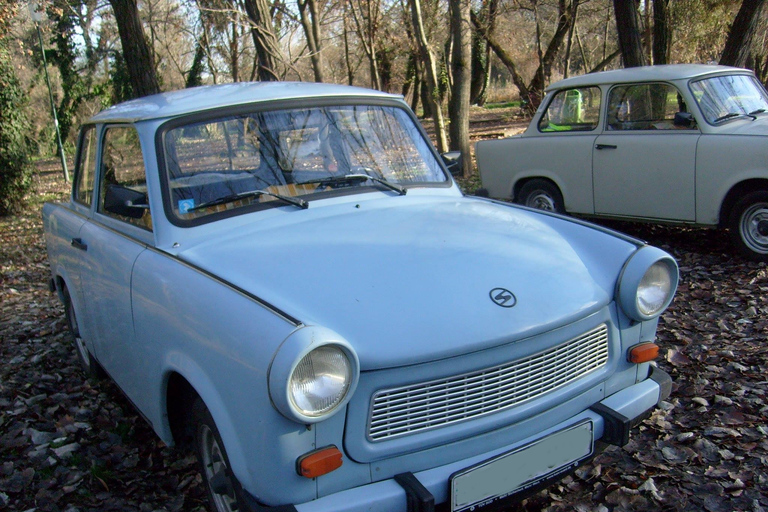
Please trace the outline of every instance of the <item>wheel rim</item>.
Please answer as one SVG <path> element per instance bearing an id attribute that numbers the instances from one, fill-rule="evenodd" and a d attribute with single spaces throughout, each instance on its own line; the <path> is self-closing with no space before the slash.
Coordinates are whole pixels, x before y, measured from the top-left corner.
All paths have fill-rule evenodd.
<path id="1" fill-rule="evenodd" d="M 74 343 L 78 354 L 83 364 L 88 365 L 90 360 L 90 354 L 79 332 L 79 328 L 73 306 L 72 307 L 71 300 L 67 308 L 67 314 L 74 339 Z"/>
<path id="2" fill-rule="evenodd" d="M 227 467 L 222 450 L 213 432 L 208 426 L 203 424 L 200 428 L 200 455 L 206 479 L 214 505 L 219 512 L 231 512 L 239 510 L 231 480 L 227 475 Z"/>
<path id="3" fill-rule="evenodd" d="M 531 194 L 526 202 L 526 206 L 542 210 L 551 211 L 556 211 L 555 201 L 550 195 L 543 191 L 536 191 Z"/>
<path id="4" fill-rule="evenodd" d="M 751 206 L 745 210 L 741 217 L 739 225 L 739 230 L 740 238 L 748 249 L 759 254 L 768 254 L 768 203 L 758 203 Z"/>

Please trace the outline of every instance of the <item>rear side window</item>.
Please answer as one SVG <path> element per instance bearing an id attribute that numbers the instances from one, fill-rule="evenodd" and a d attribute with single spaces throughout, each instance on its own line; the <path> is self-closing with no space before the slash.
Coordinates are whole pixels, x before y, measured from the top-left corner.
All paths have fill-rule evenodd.
<path id="1" fill-rule="evenodd" d="M 132 126 L 117 126 L 106 129 L 102 145 L 101 174 L 99 197 L 99 212 L 145 229 L 152 230 L 152 224 L 148 201 L 144 160 L 137 132 Z"/>
<path id="2" fill-rule="evenodd" d="M 596 87 L 586 87 L 574 89 L 563 90 L 556 93 L 539 122 L 539 130 L 543 132 L 582 131 L 590 131 L 596 129 L 598 124 L 601 98 L 600 89 Z"/>
<path id="3" fill-rule="evenodd" d="M 75 174 L 75 180 L 74 197 L 75 201 L 87 206 L 91 206 L 94 187 L 94 179 L 96 167 L 96 152 L 97 140 L 95 126 L 87 126 L 82 129 L 80 140 L 80 146 Z"/>

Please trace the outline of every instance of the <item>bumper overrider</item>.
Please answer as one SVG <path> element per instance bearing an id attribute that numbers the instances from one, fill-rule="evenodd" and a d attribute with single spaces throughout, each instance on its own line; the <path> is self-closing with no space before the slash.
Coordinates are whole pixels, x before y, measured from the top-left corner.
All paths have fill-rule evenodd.
<path id="1" fill-rule="evenodd" d="M 628 441 L 631 429 L 645 419 L 671 392 L 672 380 L 666 372 L 652 365 L 647 379 L 613 394 L 580 413 L 550 428 L 519 442 L 485 453 L 415 473 L 402 473 L 393 478 L 349 489 L 302 504 L 268 507 L 252 502 L 253 512 L 358 512 L 432 512 L 436 504 L 447 502 L 447 510 L 474 510 L 498 501 L 519 501 L 563 477 L 594 457 L 606 445 L 624 446 Z M 443 448 L 450 450 L 450 445 Z"/>

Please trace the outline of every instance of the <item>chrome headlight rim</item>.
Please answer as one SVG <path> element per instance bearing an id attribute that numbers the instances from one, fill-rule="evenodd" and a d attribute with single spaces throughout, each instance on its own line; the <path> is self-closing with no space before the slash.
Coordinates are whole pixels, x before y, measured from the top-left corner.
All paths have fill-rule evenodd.
<path id="1" fill-rule="evenodd" d="M 659 317 L 668 307 L 672 301 L 679 281 L 679 274 L 676 261 L 668 254 L 660 249 L 649 246 L 644 246 L 633 255 L 625 265 L 618 282 L 617 299 L 623 312 L 631 319 L 639 322 L 651 320 Z M 656 269 L 665 269 L 668 276 L 668 289 L 659 307 L 650 312 L 644 310 L 639 303 L 642 282 Z"/>
<path id="2" fill-rule="evenodd" d="M 276 409 L 288 419 L 304 424 L 311 424 L 326 420 L 344 408 L 351 398 L 357 386 L 360 370 L 358 357 L 350 344 L 328 329 L 310 326 L 297 330 L 284 341 L 274 357 L 268 373 L 268 387 L 271 400 Z M 348 368 L 349 380 L 346 384 L 343 396 L 326 409 L 315 413 L 305 411 L 298 405 L 291 391 L 291 381 L 302 362 L 315 351 L 329 348 L 337 350 L 345 357 Z"/>

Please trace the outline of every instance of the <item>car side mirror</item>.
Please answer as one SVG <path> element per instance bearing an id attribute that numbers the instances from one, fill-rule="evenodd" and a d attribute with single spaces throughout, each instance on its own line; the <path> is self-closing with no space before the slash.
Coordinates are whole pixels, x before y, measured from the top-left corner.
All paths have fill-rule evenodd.
<path id="1" fill-rule="evenodd" d="M 137 219 L 141 218 L 149 207 L 146 193 L 138 191 L 118 185 L 111 184 L 107 186 L 105 193 L 104 206 L 104 211 L 126 217 Z"/>
<path id="2" fill-rule="evenodd" d="M 441 154 L 441 157 L 446 167 L 449 171 L 453 177 L 461 176 L 463 172 L 463 164 L 462 166 L 463 159 L 461 151 L 452 151 Z"/>
<path id="3" fill-rule="evenodd" d="M 693 125 L 695 120 L 692 114 L 687 112 L 677 112 L 674 117 L 673 123 L 675 127 L 687 128 L 691 128 Z"/>

